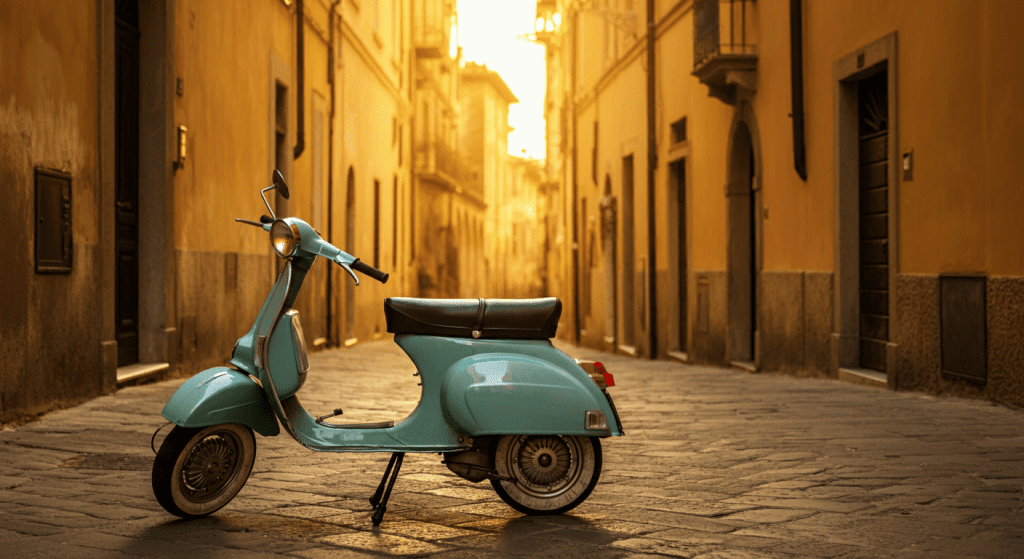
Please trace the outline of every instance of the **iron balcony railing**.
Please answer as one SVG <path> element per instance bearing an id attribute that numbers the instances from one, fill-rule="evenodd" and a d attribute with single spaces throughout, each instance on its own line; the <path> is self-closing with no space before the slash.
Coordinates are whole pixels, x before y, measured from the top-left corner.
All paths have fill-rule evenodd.
<path id="1" fill-rule="evenodd" d="M 418 58 L 441 58 L 449 55 L 450 34 L 440 26 L 431 26 L 429 27 L 421 27 L 417 29 L 414 35 L 414 42 Z"/>
<path id="2" fill-rule="evenodd" d="M 695 69 L 717 56 L 726 55 L 754 55 L 753 32 L 754 0 L 695 0 L 694 9 L 694 65 Z"/>
<path id="3" fill-rule="evenodd" d="M 454 180 L 458 180 L 461 174 L 457 152 L 443 142 L 437 140 L 416 142 L 416 170 L 423 173 L 443 173 Z"/>
<path id="4" fill-rule="evenodd" d="M 415 153 L 415 171 L 421 174 L 439 176 L 448 182 L 453 189 L 463 189 L 482 195 L 482 179 L 479 172 L 472 172 L 467 166 L 460 153 L 440 140 L 417 141 Z"/>

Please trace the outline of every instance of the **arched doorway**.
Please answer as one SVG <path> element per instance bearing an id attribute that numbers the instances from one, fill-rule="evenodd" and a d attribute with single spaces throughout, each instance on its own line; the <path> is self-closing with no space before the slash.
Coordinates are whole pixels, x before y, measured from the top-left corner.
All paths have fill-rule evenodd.
<path id="1" fill-rule="evenodd" d="M 758 360 L 758 282 L 761 265 L 760 251 L 761 227 L 761 194 L 757 171 L 758 161 L 756 155 L 756 132 L 752 133 L 752 112 L 748 104 L 743 104 L 735 121 L 730 142 L 727 192 L 728 216 L 728 265 L 727 276 L 728 298 L 728 361 L 747 369 L 754 369 Z"/>

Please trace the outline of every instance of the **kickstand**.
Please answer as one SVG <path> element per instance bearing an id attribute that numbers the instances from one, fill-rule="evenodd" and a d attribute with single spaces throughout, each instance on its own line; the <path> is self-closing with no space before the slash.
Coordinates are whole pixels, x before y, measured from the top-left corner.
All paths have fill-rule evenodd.
<path id="1" fill-rule="evenodd" d="M 373 525 L 378 526 L 382 521 L 387 508 L 387 503 L 396 480 L 404 458 L 404 453 L 400 452 L 393 453 L 386 470 L 376 491 L 369 501 L 375 509 L 371 517 Z M 392 467 L 394 470 L 392 474 Z"/>

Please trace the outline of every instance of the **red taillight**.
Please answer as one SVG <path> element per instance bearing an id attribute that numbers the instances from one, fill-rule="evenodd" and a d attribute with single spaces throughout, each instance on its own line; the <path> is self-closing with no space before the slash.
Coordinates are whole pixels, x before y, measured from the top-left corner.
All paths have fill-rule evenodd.
<path id="1" fill-rule="evenodd" d="M 606 370 L 602 363 L 598 362 L 595 362 L 594 365 L 596 372 L 602 375 L 605 380 L 607 387 L 611 387 L 615 386 L 614 376 Z"/>

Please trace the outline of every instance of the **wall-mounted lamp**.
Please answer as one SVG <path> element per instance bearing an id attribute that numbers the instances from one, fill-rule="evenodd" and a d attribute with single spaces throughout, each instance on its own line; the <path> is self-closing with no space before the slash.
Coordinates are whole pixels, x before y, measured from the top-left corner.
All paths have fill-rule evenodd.
<path id="1" fill-rule="evenodd" d="M 560 27 L 561 17 L 559 13 L 544 12 L 546 13 L 537 16 L 535 23 L 535 32 L 540 33 L 553 33 Z"/>
<path id="2" fill-rule="evenodd" d="M 187 127 L 180 125 L 177 131 L 177 160 L 173 162 L 173 167 L 175 171 L 184 167 L 187 155 Z"/>
<path id="3" fill-rule="evenodd" d="M 553 33 L 557 32 L 561 23 L 561 15 L 557 11 L 557 6 L 556 2 L 549 0 L 540 0 L 537 4 L 535 27 L 536 38 L 541 41 L 549 39 Z"/>

